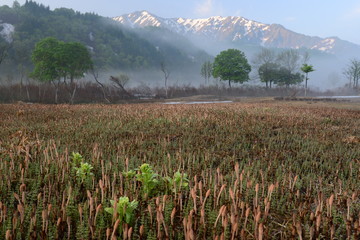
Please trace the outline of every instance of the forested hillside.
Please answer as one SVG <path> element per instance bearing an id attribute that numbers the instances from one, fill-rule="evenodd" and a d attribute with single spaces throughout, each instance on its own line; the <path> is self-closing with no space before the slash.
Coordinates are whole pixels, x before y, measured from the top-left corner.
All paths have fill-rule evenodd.
<path id="1" fill-rule="evenodd" d="M 108 69 L 141 69 L 158 68 L 163 61 L 168 65 L 174 67 L 184 67 L 192 65 L 194 61 L 203 62 L 195 56 L 191 56 L 182 50 L 175 47 L 175 45 L 167 44 L 163 47 L 138 36 L 137 34 L 123 28 L 112 20 L 92 13 L 87 13 L 83 14 L 70 9 L 63 8 L 52 10 L 45 6 L 32 1 L 26 1 L 25 5 L 21 5 L 16 2 L 10 7 L 5 5 L 0 7 L 0 34 L 0 44 L 7 47 L 7 56 L 0 67 L 0 72 L 7 72 L 15 70 L 14 66 L 30 69 L 32 68 L 31 58 L 31 54 L 36 43 L 43 38 L 51 36 L 63 41 L 77 41 L 82 43 L 88 47 L 92 54 L 94 63 L 97 68 Z M 3 31 L 6 26 L 14 27 L 14 31 L 6 36 L 6 31 Z M 209 57 L 204 52 L 200 57 Z"/>

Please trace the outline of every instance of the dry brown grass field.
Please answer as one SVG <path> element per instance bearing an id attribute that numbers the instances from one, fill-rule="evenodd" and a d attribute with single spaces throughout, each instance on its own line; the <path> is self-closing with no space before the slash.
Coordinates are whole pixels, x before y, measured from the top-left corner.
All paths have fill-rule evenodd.
<path id="1" fill-rule="evenodd" d="M 183 105 L 165 105 L 160 103 L 111 105 L 68 105 L 0 104 L 0 239 L 360 239 L 360 108 L 358 102 L 279 102 L 265 99 L 241 99 L 234 103 Z"/>

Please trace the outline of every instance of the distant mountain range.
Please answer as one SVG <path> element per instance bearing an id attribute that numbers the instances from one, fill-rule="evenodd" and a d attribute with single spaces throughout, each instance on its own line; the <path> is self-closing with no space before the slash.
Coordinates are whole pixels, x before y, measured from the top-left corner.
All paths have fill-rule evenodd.
<path id="1" fill-rule="evenodd" d="M 159 17 L 146 11 L 140 11 L 113 18 L 115 20 L 131 28 L 157 27 L 164 28 L 187 37 L 203 39 L 219 43 L 246 44 L 275 48 L 287 48 L 298 49 L 303 48 L 320 51 L 337 55 L 343 55 L 349 53 L 360 52 L 360 46 L 350 42 L 342 40 L 336 37 L 323 38 L 308 36 L 291 31 L 278 24 L 266 24 L 258 22 L 241 17 L 222 17 L 218 16 L 202 19 L 166 18 Z"/>

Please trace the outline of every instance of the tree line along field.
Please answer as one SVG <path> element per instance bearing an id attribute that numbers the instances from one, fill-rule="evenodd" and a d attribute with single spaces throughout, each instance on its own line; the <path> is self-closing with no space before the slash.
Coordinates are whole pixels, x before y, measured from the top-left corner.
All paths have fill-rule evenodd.
<path id="1" fill-rule="evenodd" d="M 226 104 L 178 105 L 146 104 L 106 105 L 0 105 L 0 239 L 358 239 L 360 235 L 360 178 L 360 111 L 300 104 L 287 105 L 279 102 L 249 103 L 239 103 Z"/>

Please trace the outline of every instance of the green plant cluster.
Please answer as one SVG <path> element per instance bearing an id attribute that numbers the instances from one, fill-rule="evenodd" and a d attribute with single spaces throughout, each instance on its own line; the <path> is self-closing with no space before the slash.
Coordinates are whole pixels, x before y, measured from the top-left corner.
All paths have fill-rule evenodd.
<path id="1" fill-rule="evenodd" d="M 186 173 L 180 173 L 179 171 L 175 172 L 173 177 L 165 176 L 167 177 L 160 177 L 159 174 L 155 173 L 152 167 L 148 164 L 144 162 L 138 169 L 132 170 L 125 172 L 123 172 L 123 176 L 130 179 L 135 177 L 136 181 L 141 183 L 142 198 L 147 199 L 164 194 L 165 194 L 169 191 L 176 193 L 188 187 L 188 183 L 189 181 Z"/>
<path id="2" fill-rule="evenodd" d="M 92 177 L 95 175 L 91 172 L 93 168 L 93 166 L 92 165 L 86 162 L 84 162 L 84 160 L 81 154 L 73 152 L 72 155 L 71 160 L 72 158 L 72 163 L 73 169 L 79 182 L 82 183 L 91 181 Z"/>
<path id="3" fill-rule="evenodd" d="M 120 224 L 126 223 L 127 224 L 132 225 L 135 219 L 135 210 L 137 209 L 139 202 L 135 200 L 134 200 L 130 202 L 128 197 L 120 197 L 118 201 L 110 200 L 111 204 L 112 207 L 106 208 L 104 210 L 112 215 L 117 215 L 117 219 L 121 220 L 120 221 Z"/>

